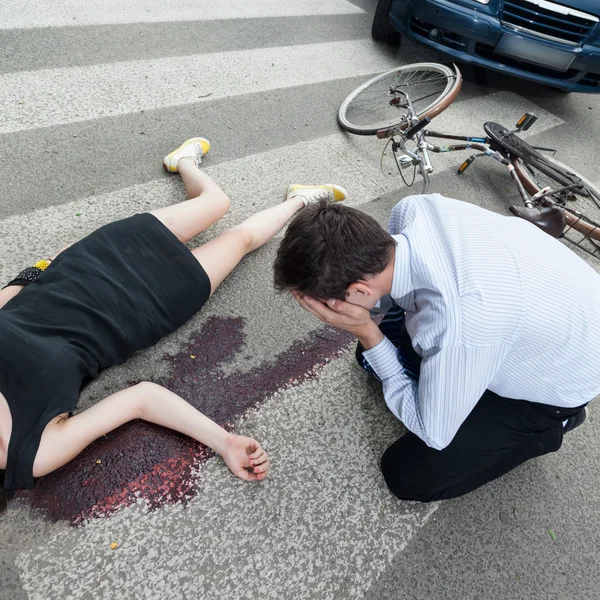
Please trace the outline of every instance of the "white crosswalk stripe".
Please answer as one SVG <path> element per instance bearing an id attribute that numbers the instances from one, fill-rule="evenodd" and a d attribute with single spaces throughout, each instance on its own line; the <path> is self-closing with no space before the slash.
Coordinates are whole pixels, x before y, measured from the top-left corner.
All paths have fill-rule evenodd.
<path id="1" fill-rule="evenodd" d="M 108 64 L 71 68 L 14 73 L 0 76 L 0 133 L 4 133 L 119 115 L 136 111 L 169 107 L 234 96 L 378 72 L 393 67 L 394 61 L 370 41 L 359 40 L 285 47 L 276 49 L 261 49 Z"/>
<path id="2" fill-rule="evenodd" d="M 203 0 L 180 0 L 176 2 L 167 2 L 154 0 L 134 0 L 124 3 L 117 0 L 94 0 L 84 3 L 78 0 L 47 0 L 41 3 L 34 0 L 21 0 L 0 5 L 0 29 L 102 25 L 112 24 L 189 21 L 205 21 L 227 19 L 286 17 L 316 15 L 358 14 L 365 11 L 345 0 L 229 0 L 225 1 Z"/>

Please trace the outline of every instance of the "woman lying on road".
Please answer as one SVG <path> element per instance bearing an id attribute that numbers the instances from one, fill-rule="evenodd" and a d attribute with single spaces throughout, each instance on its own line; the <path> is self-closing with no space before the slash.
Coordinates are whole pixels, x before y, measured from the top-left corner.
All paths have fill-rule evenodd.
<path id="1" fill-rule="evenodd" d="M 192 251 L 183 244 L 220 219 L 229 209 L 229 198 L 198 166 L 210 143 L 202 138 L 193 138 L 164 158 L 164 170 L 181 174 L 189 201 L 108 224 L 60 253 L 53 261 L 43 261 L 23 271 L 0 292 L 0 485 L 8 490 L 33 487 L 34 480 L 64 465 L 96 439 L 136 417 L 184 433 L 218 452 L 234 475 L 247 480 L 265 479 L 270 465 L 267 454 L 255 440 L 227 432 L 175 394 L 154 383 L 143 382 L 109 396 L 78 415 L 68 416 L 75 408 L 82 385 L 105 367 L 124 362 L 137 351 L 155 343 L 191 318 L 244 256 L 267 242 L 299 210 L 317 198 L 344 199 L 346 193 L 336 186 L 288 186 L 285 202 L 261 212 Z"/>

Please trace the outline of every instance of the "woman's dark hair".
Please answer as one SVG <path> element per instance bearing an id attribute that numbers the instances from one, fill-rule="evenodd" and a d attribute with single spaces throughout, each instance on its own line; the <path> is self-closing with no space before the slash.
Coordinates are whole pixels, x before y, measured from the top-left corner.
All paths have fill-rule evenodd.
<path id="1" fill-rule="evenodd" d="M 301 210 L 291 222 L 284 238 L 279 247 L 274 265 L 274 284 L 278 291 L 292 289 L 321 300 L 332 298 L 344 299 L 347 288 L 353 283 L 383 272 L 393 256 L 395 241 L 372 217 L 356 209 L 339 204 L 321 201 Z"/>

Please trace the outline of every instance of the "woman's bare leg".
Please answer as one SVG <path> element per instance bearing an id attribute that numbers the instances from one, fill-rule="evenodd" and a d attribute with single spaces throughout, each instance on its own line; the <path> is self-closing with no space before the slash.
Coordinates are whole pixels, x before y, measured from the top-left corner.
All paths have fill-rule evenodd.
<path id="1" fill-rule="evenodd" d="M 272 238 L 298 210 L 304 207 L 304 202 L 301 197 L 295 196 L 273 207 L 257 213 L 247 219 L 240 224 L 224 232 L 214 239 L 193 250 L 193 253 L 209 276 L 212 294 L 221 283 L 240 261 L 246 255 L 264 244 Z"/>
<path id="2" fill-rule="evenodd" d="M 197 167 L 195 161 L 191 158 L 180 158 L 177 164 L 177 169 L 184 183 L 188 200 L 175 205 L 158 209 L 150 212 L 155 216 L 173 232 L 182 242 L 186 242 L 197 235 L 222 218 L 229 208 L 230 204 L 229 198 L 211 178 Z"/>

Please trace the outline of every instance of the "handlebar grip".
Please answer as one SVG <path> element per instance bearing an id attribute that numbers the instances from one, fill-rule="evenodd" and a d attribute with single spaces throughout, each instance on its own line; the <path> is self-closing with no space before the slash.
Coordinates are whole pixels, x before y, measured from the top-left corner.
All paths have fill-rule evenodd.
<path id="1" fill-rule="evenodd" d="M 431 118 L 427 117 L 421 120 L 416 124 L 405 132 L 405 136 L 407 139 L 411 139 L 421 130 L 425 127 L 431 122 Z"/>

